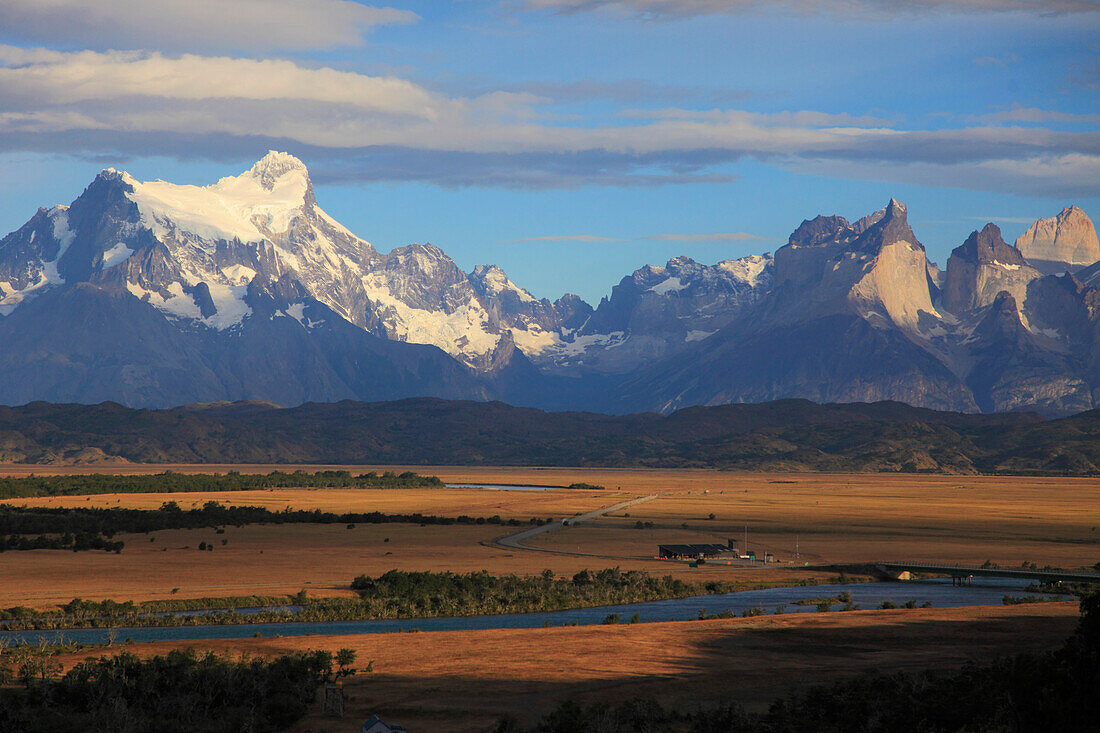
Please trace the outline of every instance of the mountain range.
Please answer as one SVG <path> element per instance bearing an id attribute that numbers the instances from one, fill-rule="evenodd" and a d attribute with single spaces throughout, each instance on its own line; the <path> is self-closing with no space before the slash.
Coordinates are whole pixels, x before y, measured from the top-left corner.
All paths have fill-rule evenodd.
<path id="1" fill-rule="evenodd" d="M 0 403 L 113 401 L 133 407 L 165 407 L 199 402 L 262 400 L 283 405 L 344 400 L 376 401 L 415 397 L 500 401 L 549 409 L 668 413 L 688 406 L 803 398 L 822 403 L 891 401 L 955 412 L 1035 411 L 1053 417 L 1100 407 L 1100 248 L 1093 223 L 1077 206 L 1036 222 L 1012 245 L 989 223 L 954 249 L 943 270 L 929 261 L 898 200 L 853 223 L 837 215 L 804 220 L 776 252 L 704 265 L 685 257 L 640 269 L 621 280 L 595 308 L 571 293 L 552 301 L 536 298 L 492 264 L 464 273 L 439 247 L 414 243 L 383 254 L 319 208 L 307 169 L 296 157 L 273 151 L 245 172 L 202 187 L 138 181 L 124 172 L 104 169 L 71 205 L 40 209 L 25 225 L 0 240 Z"/>

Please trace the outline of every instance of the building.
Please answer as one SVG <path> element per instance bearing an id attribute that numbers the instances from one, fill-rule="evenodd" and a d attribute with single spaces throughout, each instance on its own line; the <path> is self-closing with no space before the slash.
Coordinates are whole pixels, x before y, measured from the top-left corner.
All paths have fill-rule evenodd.
<path id="1" fill-rule="evenodd" d="M 384 722 L 376 715 L 375 715 L 363 724 L 362 733 L 407 733 L 403 726 L 389 725 Z"/>
<path id="2" fill-rule="evenodd" d="M 662 558 L 675 559 L 691 558 L 691 559 L 720 557 L 732 553 L 731 548 L 721 544 L 671 544 L 658 546 L 658 556 Z"/>

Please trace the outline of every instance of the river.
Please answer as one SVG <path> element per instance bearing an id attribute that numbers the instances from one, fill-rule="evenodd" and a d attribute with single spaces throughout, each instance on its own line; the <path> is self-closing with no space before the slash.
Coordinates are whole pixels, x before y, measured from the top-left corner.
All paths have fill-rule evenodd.
<path id="1" fill-rule="evenodd" d="M 885 600 L 901 605 L 909 600 L 939 608 L 969 606 L 1000 606 L 1005 595 L 1021 596 L 1030 594 L 1025 590 L 1028 581 L 989 578 L 974 580 L 972 586 L 952 586 L 948 579 L 901 582 L 881 582 L 776 588 L 648 602 L 549 612 L 482 616 L 360 621 L 264 623 L 252 624 L 117 628 L 112 631 L 115 641 L 130 639 L 135 642 L 249 638 L 258 634 L 267 637 L 282 636 L 335 635 L 394 632 L 498 629 L 600 624 L 609 615 L 618 614 L 623 624 L 636 612 L 642 623 L 696 619 L 701 611 L 709 615 L 731 610 L 736 615 L 756 607 L 773 614 L 778 606 L 785 612 L 816 612 L 816 606 L 792 605 L 799 600 L 835 596 L 846 591 L 861 609 L 875 609 Z M 108 640 L 108 629 L 97 628 L 54 631 L 18 631 L 0 632 L 0 641 L 12 643 L 65 641 L 86 644 L 102 644 Z M 1046 595 L 1051 598 L 1070 598 Z"/>

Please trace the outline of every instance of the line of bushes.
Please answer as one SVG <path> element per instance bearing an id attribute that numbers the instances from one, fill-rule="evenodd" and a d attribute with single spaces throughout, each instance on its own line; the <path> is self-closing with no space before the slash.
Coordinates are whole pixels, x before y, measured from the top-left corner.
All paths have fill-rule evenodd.
<path id="1" fill-rule="evenodd" d="M 628 571 L 612 568 L 593 572 L 585 569 L 568 579 L 558 579 L 550 569 L 537 576 L 494 576 L 485 571 L 467 573 L 390 571 L 376 578 L 360 575 L 351 583 L 359 598 L 310 598 L 304 591 L 293 596 L 155 601 L 140 604 L 75 599 L 53 611 L 36 611 L 22 607 L 0 610 L 0 628 L 7 630 L 56 630 L 80 628 L 156 627 L 216 624 L 315 622 L 486 615 L 550 611 L 725 593 L 740 589 L 739 584 L 723 582 L 687 583 L 671 576 L 655 577 L 641 571 Z M 255 612 L 241 613 L 240 608 L 260 608 Z"/>
<path id="2" fill-rule="evenodd" d="M 142 475 L 110 475 L 102 474 L 8 477 L 0 477 L 0 498 L 20 498 L 44 496 L 84 495 L 112 493 L 163 493 L 258 490 L 277 488 L 380 488 L 384 489 L 430 487 L 441 487 L 445 485 L 438 477 L 420 475 L 413 472 L 396 473 L 389 471 L 379 474 L 373 472 L 357 475 L 345 470 L 327 470 L 310 473 L 302 471 L 287 472 L 275 471 L 265 474 L 243 474 L 237 471 L 231 471 L 225 474 L 189 474 L 166 471 L 162 473 Z"/>
<path id="3" fill-rule="evenodd" d="M 30 549 L 102 549 L 119 552 L 122 548 L 121 543 L 108 541 L 119 533 L 143 533 L 173 529 L 219 528 L 229 525 L 318 523 L 325 524 L 360 524 L 409 523 L 422 525 L 491 525 L 514 526 L 546 524 L 551 519 L 533 518 L 525 522 L 513 518 L 460 516 L 448 517 L 417 513 L 405 514 L 387 514 L 380 512 L 333 513 L 316 510 L 290 510 L 277 511 L 255 506 L 227 506 L 210 500 L 200 508 L 184 510 L 173 500 L 154 510 L 85 507 L 67 508 L 0 505 L 0 551 Z M 40 535 L 35 540 L 27 539 L 27 535 Z"/>

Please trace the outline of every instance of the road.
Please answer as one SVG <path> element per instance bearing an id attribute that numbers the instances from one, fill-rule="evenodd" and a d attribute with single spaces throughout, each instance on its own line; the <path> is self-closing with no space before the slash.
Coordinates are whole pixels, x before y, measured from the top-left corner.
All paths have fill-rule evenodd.
<path id="1" fill-rule="evenodd" d="M 536 536 L 562 527 L 561 522 L 551 522 L 546 524 L 530 528 L 496 540 L 496 544 L 517 549 L 575 555 L 605 556 L 592 553 L 582 553 L 528 546 L 523 543 Z M 564 518 L 571 525 L 596 519 L 610 512 L 622 509 L 657 498 L 660 494 L 652 494 L 618 503 L 576 516 Z"/>

